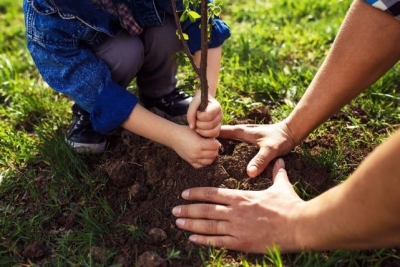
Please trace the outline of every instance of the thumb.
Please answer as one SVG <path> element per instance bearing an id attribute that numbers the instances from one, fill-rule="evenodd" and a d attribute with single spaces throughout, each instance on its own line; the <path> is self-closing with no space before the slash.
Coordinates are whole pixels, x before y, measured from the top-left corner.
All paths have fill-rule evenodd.
<path id="1" fill-rule="evenodd" d="M 262 173 L 274 157 L 270 152 L 270 149 L 262 147 L 254 157 L 249 163 L 247 167 L 247 173 L 249 177 L 253 178 Z"/>
<path id="2" fill-rule="evenodd" d="M 279 183 L 284 184 L 290 184 L 290 186 L 292 186 L 287 175 L 287 173 L 285 167 L 285 163 L 283 159 L 281 158 L 279 158 L 275 163 L 273 167 L 273 183 L 275 184 Z"/>
<path id="3" fill-rule="evenodd" d="M 195 100 L 195 98 L 189 106 L 187 113 L 187 119 L 190 129 L 195 129 L 197 116 L 197 112 L 198 106 Z"/>

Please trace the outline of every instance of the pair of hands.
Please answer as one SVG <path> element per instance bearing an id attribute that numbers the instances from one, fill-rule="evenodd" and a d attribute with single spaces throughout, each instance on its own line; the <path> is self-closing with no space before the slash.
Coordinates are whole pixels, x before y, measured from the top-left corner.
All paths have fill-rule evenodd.
<path id="1" fill-rule="evenodd" d="M 283 159 L 278 159 L 274 166 L 273 171 L 274 184 L 269 188 L 263 191 L 247 191 L 207 187 L 188 189 L 181 194 L 183 198 L 190 201 L 198 201 L 207 203 L 200 204 L 182 205 L 173 208 L 172 213 L 177 217 L 176 224 L 178 228 L 196 233 L 190 236 L 189 240 L 200 245 L 208 245 L 248 252 L 265 253 L 265 248 L 277 244 L 282 251 L 290 251 L 298 249 L 296 238 L 296 218 L 300 209 L 304 203 L 295 192 L 288 179 Z M 255 177 L 261 173 L 274 158 L 289 153 L 296 144 L 287 123 L 283 121 L 272 125 L 232 125 L 220 126 L 220 123 L 205 123 L 207 116 L 211 119 L 218 109 L 218 102 L 214 103 L 215 99 L 211 99 L 208 112 L 197 112 L 197 120 L 194 128 L 204 142 L 218 142 L 215 137 L 227 139 L 239 139 L 259 146 L 259 151 L 247 166 L 247 174 L 251 177 Z M 219 153 L 216 146 L 207 161 L 197 161 L 198 167 L 205 166 L 198 162 L 211 164 Z M 208 138 L 204 138 L 199 134 L 210 134 Z M 189 123 L 195 119 L 189 117 L 188 112 Z M 264 232 L 259 230 L 268 227 Z M 220 127 L 220 131 L 215 130 Z M 219 135 L 214 134 L 219 131 Z"/>
<path id="2" fill-rule="evenodd" d="M 177 142 L 177 146 L 173 147 L 180 157 L 190 163 L 193 167 L 198 168 L 212 164 L 218 154 L 219 149 L 221 145 L 216 138 L 219 137 L 225 139 L 239 139 L 258 146 L 260 149 L 256 156 L 250 161 L 247 167 L 247 172 L 250 177 L 255 177 L 261 173 L 274 158 L 281 155 L 287 154 L 296 144 L 287 124 L 285 121 L 271 125 L 249 125 L 221 126 L 222 116 L 222 109 L 219 103 L 216 99 L 209 95 L 209 102 L 205 111 L 201 112 L 198 109 L 200 102 L 200 94 L 197 94 L 190 105 L 187 115 L 189 125 L 189 129 L 182 129 L 182 134 Z M 187 144 L 183 146 L 180 144 Z"/>

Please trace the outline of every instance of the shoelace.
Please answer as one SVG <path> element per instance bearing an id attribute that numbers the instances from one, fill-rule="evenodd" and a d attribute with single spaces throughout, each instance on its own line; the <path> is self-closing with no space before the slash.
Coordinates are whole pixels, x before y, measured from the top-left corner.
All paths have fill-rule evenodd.
<path id="1" fill-rule="evenodd" d="M 80 111 L 78 111 L 77 114 L 79 116 L 79 120 L 78 120 L 77 124 L 82 125 L 84 124 L 85 125 L 89 123 L 90 123 L 90 117 L 86 114 Z"/>

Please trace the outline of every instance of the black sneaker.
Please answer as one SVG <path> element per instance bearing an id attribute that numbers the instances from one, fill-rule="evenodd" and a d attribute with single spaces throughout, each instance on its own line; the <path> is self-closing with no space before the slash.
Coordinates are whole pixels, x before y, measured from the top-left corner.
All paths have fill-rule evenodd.
<path id="1" fill-rule="evenodd" d="M 152 98 L 141 95 L 140 99 L 143 104 L 145 108 L 158 115 L 169 120 L 179 124 L 188 124 L 186 115 L 188 110 L 189 105 L 193 98 L 193 97 L 189 95 L 182 91 L 176 89 L 168 94 L 159 98 Z"/>
<path id="2" fill-rule="evenodd" d="M 104 136 L 98 132 L 94 131 L 91 124 L 90 119 L 90 114 L 81 108 L 75 103 L 72 107 L 73 115 L 72 119 L 72 123 L 67 131 L 66 136 L 66 141 L 76 152 L 81 153 L 100 153 L 104 151 L 106 147 L 106 140 Z"/>

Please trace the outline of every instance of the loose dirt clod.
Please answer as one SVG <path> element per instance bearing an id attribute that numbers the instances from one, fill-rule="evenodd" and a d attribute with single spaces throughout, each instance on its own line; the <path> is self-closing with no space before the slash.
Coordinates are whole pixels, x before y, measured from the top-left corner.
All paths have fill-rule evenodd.
<path id="1" fill-rule="evenodd" d="M 162 229 L 156 228 L 154 228 L 150 230 L 148 234 L 148 239 L 146 239 L 146 243 L 149 244 L 156 244 L 161 242 L 167 239 L 167 234 Z"/>
<path id="2" fill-rule="evenodd" d="M 102 262 L 106 259 L 106 255 L 103 249 L 97 246 L 93 246 L 91 250 L 92 255 L 93 259 L 97 262 Z"/>
<path id="3" fill-rule="evenodd" d="M 166 267 L 167 265 L 166 261 L 161 257 L 155 253 L 153 252 L 149 252 L 147 251 L 140 255 L 138 259 L 138 267 Z"/>
<path id="4" fill-rule="evenodd" d="M 22 254 L 25 257 L 29 259 L 33 259 L 36 260 L 41 258 L 45 256 L 46 252 L 46 248 L 42 243 L 35 241 L 26 246 Z"/>

